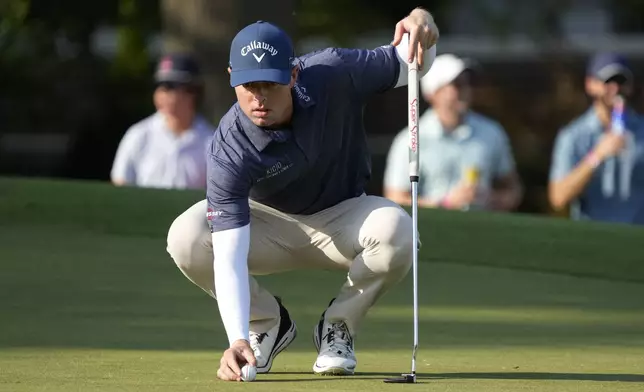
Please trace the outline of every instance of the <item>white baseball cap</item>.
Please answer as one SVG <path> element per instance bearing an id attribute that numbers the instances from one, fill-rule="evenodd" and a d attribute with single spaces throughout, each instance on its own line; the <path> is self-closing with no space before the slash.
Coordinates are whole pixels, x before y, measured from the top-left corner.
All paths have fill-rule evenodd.
<path id="1" fill-rule="evenodd" d="M 434 94 L 438 89 L 451 83 L 464 71 L 471 68 L 471 63 L 452 54 L 444 54 L 436 57 L 431 67 L 425 76 L 424 75 L 420 82 L 422 91 L 427 94 Z"/>

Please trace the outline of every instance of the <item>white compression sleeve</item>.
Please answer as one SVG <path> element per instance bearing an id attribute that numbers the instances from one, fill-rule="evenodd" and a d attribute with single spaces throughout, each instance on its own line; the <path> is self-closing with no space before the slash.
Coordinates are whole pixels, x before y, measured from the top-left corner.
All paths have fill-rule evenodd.
<path id="1" fill-rule="evenodd" d="M 215 292 L 219 310 L 227 335 L 230 344 L 237 340 L 249 340 L 250 300 L 249 273 L 247 260 L 250 246 L 250 224 L 242 227 L 213 233 L 212 237 L 214 258 L 214 276 Z"/>
<path id="2" fill-rule="evenodd" d="M 400 44 L 396 48 L 396 52 L 400 66 L 400 72 L 397 83 L 395 87 L 399 87 L 406 86 L 408 82 L 408 42 L 409 38 L 407 33 L 405 33 Z M 431 67 L 436 56 L 436 44 L 428 50 L 425 50 L 423 54 L 423 68 L 418 73 L 419 80 L 425 75 Z"/>

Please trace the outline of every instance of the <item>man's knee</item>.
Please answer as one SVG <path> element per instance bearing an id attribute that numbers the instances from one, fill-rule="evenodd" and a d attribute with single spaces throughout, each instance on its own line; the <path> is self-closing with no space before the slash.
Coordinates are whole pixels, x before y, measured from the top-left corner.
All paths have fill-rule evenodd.
<path id="1" fill-rule="evenodd" d="M 177 217 L 170 226 L 167 237 L 167 251 L 180 269 L 185 273 L 192 269 L 202 269 L 204 262 L 212 261 L 212 251 L 208 243 L 209 238 L 209 232 L 206 220 L 206 206 L 201 202 L 196 204 Z M 203 206 L 203 214 L 200 213 L 202 209 Z"/>
<path id="2" fill-rule="evenodd" d="M 387 273 L 393 271 L 407 272 L 411 266 L 412 260 L 413 233 L 412 220 L 408 213 L 397 205 L 392 205 L 379 208 L 373 211 L 367 219 L 361 231 L 363 231 L 362 236 L 366 241 L 366 250 L 371 246 L 371 251 L 377 254 L 380 261 L 380 265 L 371 267 L 376 267 L 377 272 Z"/>

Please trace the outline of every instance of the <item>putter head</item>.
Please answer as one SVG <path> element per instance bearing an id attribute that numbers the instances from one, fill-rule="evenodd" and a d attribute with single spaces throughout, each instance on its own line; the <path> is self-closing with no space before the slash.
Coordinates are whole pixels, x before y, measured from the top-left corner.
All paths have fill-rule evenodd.
<path id="1" fill-rule="evenodd" d="M 384 382 L 387 383 L 416 383 L 416 375 L 417 374 L 414 373 L 410 374 L 402 374 L 401 377 L 385 379 Z"/>

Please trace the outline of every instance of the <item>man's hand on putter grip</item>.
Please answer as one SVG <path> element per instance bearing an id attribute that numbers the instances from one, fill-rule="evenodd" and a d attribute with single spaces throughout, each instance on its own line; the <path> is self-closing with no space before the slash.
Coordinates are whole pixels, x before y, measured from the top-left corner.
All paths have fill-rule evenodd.
<path id="1" fill-rule="evenodd" d="M 431 14 L 427 11 L 421 8 L 416 8 L 406 17 L 397 23 L 395 29 L 394 38 L 391 45 L 397 46 L 401 41 L 405 33 L 409 33 L 409 55 L 408 62 L 412 62 L 415 57 L 417 61 L 419 70 L 421 70 L 423 65 L 423 54 L 425 50 L 429 49 L 436 44 L 439 36 L 439 32 Z"/>
<path id="2" fill-rule="evenodd" d="M 256 359 L 248 341 L 244 340 L 237 340 L 224 352 L 220 361 L 220 366 L 217 372 L 217 377 L 224 381 L 241 381 L 241 368 L 247 363 L 253 366 L 256 366 Z"/>

